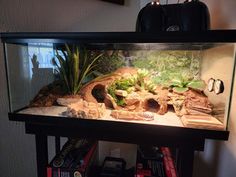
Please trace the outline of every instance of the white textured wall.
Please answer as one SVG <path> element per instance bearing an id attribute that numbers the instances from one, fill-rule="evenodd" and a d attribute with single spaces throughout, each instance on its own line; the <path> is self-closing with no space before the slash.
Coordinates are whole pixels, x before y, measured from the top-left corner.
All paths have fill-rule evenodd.
<path id="1" fill-rule="evenodd" d="M 232 101 L 229 125 L 229 129 L 230 133 L 229 141 L 225 142 L 207 141 L 205 145 L 205 151 L 197 155 L 195 162 L 195 171 L 194 176 L 197 177 L 235 177 L 236 173 L 236 114 L 236 84 L 234 85 L 234 93 Z M 236 5 L 236 1 L 234 0 L 203 0 L 208 6 L 210 11 L 211 17 L 211 25 L 212 29 L 236 29 L 236 13 L 235 9 Z M 234 83 L 236 83 L 236 79 L 235 79 Z"/>
<path id="2" fill-rule="evenodd" d="M 41 32 L 46 31 L 55 31 L 59 32 L 76 31 L 134 31 L 136 18 L 139 8 L 139 1 L 135 0 L 128 0 L 124 6 L 116 5 L 100 1 L 101 0 L 0 0 L 0 31 L 20 32 L 25 31 L 37 31 Z M 36 177 L 36 161 L 34 136 L 25 134 L 25 128 L 23 123 L 10 122 L 7 117 L 8 105 L 6 83 L 2 45 L 0 45 L 0 126 L 0 177 Z M 51 138 L 50 141 L 49 146 L 53 146 L 53 142 Z M 53 153 L 53 148 L 49 148 L 51 156 Z"/>
<path id="3" fill-rule="evenodd" d="M 6 0 L 0 0 L 0 31 L 130 31 L 134 30 L 136 17 L 140 7 L 150 0 L 126 0 L 125 6 L 114 5 L 96 0 Z M 7 117 L 7 99 L 6 82 L 3 59 L 2 46 L 0 46 L 0 136 L 0 168 L 1 176 L 6 177 L 36 177 L 35 153 L 34 136 L 24 134 L 24 125 L 20 123 L 10 122 Z M 235 165 L 236 161 L 236 110 L 232 108 L 230 123 L 230 138 L 228 142 L 221 142 L 207 141 L 205 148 L 205 152 L 198 155 L 195 164 L 195 177 L 234 177 L 236 173 Z M 236 28 L 235 8 L 236 4 L 236 0 L 203 0 L 208 4 L 211 14 L 212 28 L 217 29 Z M 234 93 L 233 103 L 232 107 L 236 107 L 236 96 Z M 172 0 L 168 1 L 172 3 L 178 1 Z"/>
<path id="4" fill-rule="evenodd" d="M 0 27 L 2 30 L 13 31 L 65 31 L 127 31 L 134 30 L 134 24 L 136 20 L 136 16 L 139 9 L 139 1 L 135 0 L 128 0 L 124 6 L 116 5 L 98 0 L 0 0 Z"/>

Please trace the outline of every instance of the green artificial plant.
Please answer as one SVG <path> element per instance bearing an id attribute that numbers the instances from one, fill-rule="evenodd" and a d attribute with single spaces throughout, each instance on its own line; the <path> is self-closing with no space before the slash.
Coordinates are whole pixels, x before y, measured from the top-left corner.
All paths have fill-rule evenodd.
<path id="1" fill-rule="evenodd" d="M 179 74 L 172 78 L 169 82 L 169 87 L 171 87 L 175 92 L 182 93 L 187 91 L 191 88 L 192 89 L 203 91 L 205 89 L 206 85 L 204 81 L 202 80 L 192 78 L 182 74 Z"/>
<path id="2" fill-rule="evenodd" d="M 146 90 L 150 92 L 155 93 L 155 85 L 148 79 L 147 79 L 150 74 L 147 69 L 139 69 L 136 75 L 131 76 L 127 78 L 122 78 L 113 82 L 108 88 L 108 92 L 114 99 L 117 104 L 117 105 L 122 106 L 126 105 L 123 97 L 120 97 L 115 94 L 116 90 L 123 90 L 128 92 L 126 93 L 129 93 L 136 90 Z"/>
<path id="3" fill-rule="evenodd" d="M 66 51 L 60 51 L 64 54 L 63 55 L 62 57 L 56 49 L 56 58 L 53 59 L 53 63 L 56 67 L 59 74 L 67 93 L 70 94 L 74 95 L 78 93 L 83 84 L 86 79 L 93 71 L 95 66 L 95 62 L 100 58 L 102 54 L 96 55 L 97 56 L 92 56 L 88 55 L 88 51 L 84 49 L 84 50 L 80 51 L 78 46 L 72 48 L 72 50 L 66 43 L 65 48 L 66 46 Z"/>

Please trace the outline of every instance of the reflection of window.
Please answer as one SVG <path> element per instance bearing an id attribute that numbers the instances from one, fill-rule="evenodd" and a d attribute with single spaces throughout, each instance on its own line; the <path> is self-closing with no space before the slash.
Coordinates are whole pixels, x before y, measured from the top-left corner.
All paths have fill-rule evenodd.
<path id="1" fill-rule="evenodd" d="M 33 66 L 31 60 L 33 57 L 33 55 L 35 55 L 37 56 L 37 60 L 39 63 L 39 68 L 54 68 L 51 61 L 54 56 L 53 45 L 52 43 L 30 43 L 28 44 L 29 64 L 30 62 L 29 66 L 30 76 L 32 79 L 32 70 Z"/>

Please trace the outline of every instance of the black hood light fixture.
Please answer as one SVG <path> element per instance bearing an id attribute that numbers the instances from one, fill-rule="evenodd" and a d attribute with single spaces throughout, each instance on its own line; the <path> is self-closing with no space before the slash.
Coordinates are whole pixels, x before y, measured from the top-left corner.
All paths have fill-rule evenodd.
<path id="1" fill-rule="evenodd" d="M 205 31 L 210 29 L 210 16 L 208 8 L 204 3 L 199 0 L 185 0 L 182 4 L 178 0 L 176 4 L 168 4 L 168 0 L 166 0 L 166 4 L 161 5 L 159 0 L 154 0 L 141 9 L 138 15 L 136 26 L 136 32 L 148 32 L 155 33 L 161 31 Z"/>
<path id="2" fill-rule="evenodd" d="M 151 2 L 151 5 L 160 5 L 160 0 L 155 0 Z"/>

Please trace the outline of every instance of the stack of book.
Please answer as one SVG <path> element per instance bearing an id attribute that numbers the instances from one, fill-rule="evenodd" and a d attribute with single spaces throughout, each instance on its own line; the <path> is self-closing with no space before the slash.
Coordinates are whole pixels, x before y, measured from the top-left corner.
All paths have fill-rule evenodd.
<path id="1" fill-rule="evenodd" d="M 169 148 L 164 147 L 158 148 L 160 147 L 150 146 L 139 146 L 138 149 L 137 155 L 136 172 L 135 177 L 177 177 L 176 169 L 174 163 L 173 159 L 170 152 Z"/>
<path id="2" fill-rule="evenodd" d="M 87 177 L 89 173 L 90 168 L 96 159 L 96 156 L 97 142 L 84 139 L 69 139 L 65 144 L 59 154 L 56 155 L 50 163 L 47 169 L 47 177 Z"/>
<path id="3" fill-rule="evenodd" d="M 173 159 L 169 148 L 165 147 L 161 147 L 161 151 L 163 155 L 163 158 L 164 166 L 166 177 L 177 177 L 177 174 Z"/>
<path id="4" fill-rule="evenodd" d="M 137 154 L 136 173 L 135 177 L 167 177 L 165 176 L 163 160 L 163 155 L 158 147 L 148 146 L 139 146 L 138 149 Z"/>

